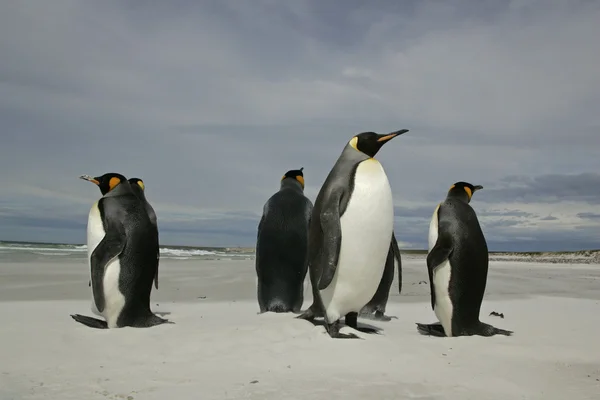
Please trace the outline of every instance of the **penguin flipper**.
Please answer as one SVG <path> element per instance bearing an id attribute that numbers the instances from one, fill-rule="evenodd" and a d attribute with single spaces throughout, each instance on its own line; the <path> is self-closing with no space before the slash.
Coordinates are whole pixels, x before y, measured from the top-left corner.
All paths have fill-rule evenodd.
<path id="1" fill-rule="evenodd" d="M 399 292 L 398 292 L 400 295 L 402 288 L 402 267 L 401 256 L 399 248 L 394 232 L 392 232 L 391 249 L 394 255 L 394 259 L 397 265 L 398 273 L 398 286 Z"/>
<path id="2" fill-rule="evenodd" d="M 320 278 L 318 281 L 318 289 L 323 290 L 329 286 L 335 274 L 337 267 L 341 245 L 342 236 L 340 220 L 340 202 L 342 195 L 341 191 L 334 191 L 326 201 L 320 214 L 320 223 L 323 233 L 323 245 L 321 248 L 321 265 Z"/>
<path id="3" fill-rule="evenodd" d="M 104 321 L 94 318 L 77 314 L 73 315 L 70 316 L 76 321 L 81 323 L 82 324 L 92 328 L 101 329 L 108 329 L 108 326 L 106 321 Z"/>
<path id="4" fill-rule="evenodd" d="M 126 239 L 124 227 L 119 221 L 107 220 L 108 229 L 106 229 L 106 235 L 94 250 L 90 259 L 91 265 L 93 292 L 94 300 L 98 311 L 102 312 L 105 306 L 104 291 L 103 284 L 105 269 L 109 262 L 120 255 L 125 246 Z"/>
<path id="5" fill-rule="evenodd" d="M 435 296 L 435 292 L 433 280 L 433 273 L 436 268 L 448 259 L 453 249 L 452 241 L 450 235 L 445 235 L 442 231 L 439 235 L 436 243 L 427 256 L 426 263 L 427 261 L 431 298 L 431 305 L 433 310 L 436 301 Z"/>

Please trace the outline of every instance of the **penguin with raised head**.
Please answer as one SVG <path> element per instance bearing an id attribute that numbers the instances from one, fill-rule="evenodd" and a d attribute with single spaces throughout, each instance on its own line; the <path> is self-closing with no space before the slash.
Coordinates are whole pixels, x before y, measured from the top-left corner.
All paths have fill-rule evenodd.
<path id="1" fill-rule="evenodd" d="M 476 214 L 470 204 L 473 194 L 484 187 L 460 181 L 452 185 L 444 201 L 435 208 L 430 224 L 428 246 L 429 251 L 426 260 L 430 284 L 431 306 L 440 323 L 428 324 L 417 323 L 418 331 L 423 334 L 444 337 L 480 335 L 481 336 L 492 336 L 498 334 L 509 336 L 514 332 L 497 328 L 479 321 L 480 309 L 485 291 L 488 269 L 488 247 Z"/>
<path id="2" fill-rule="evenodd" d="M 392 317 L 385 315 L 386 306 L 389 296 L 391 286 L 395 275 L 394 271 L 398 269 L 398 293 L 401 293 L 402 287 L 402 268 L 400 251 L 394 234 L 392 234 L 392 239 L 390 245 L 382 278 L 376 292 L 367 305 L 365 305 L 359 314 L 360 317 L 370 319 L 381 321 L 390 321 Z"/>
<path id="3" fill-rule="evenodd" d="M 358 313 L 373 297 L 382 279 L 393 233 L 394 212 L 391 187 L 383 167 L 374 157 L 385 143 L 409 130 L 405 129 L 387 134 L 378 134 L 374 132 L 365 132 L 355 135 L 347 144 L 323 184 L 314 205 L 309 232 L 309 269 L 314 303 L 297 318 L 312 320 L 316 317 L 324 316 L 326 330 L 331 338 L 359 338 L 354 333 L 342 334 L 340 319 L 344 316 L 346 325 L 364 332 L 377 331 L 369 328 L 359 328 L 357 324 Z"/>
<path id="4" fill-rule="evenodd" d="M 157 239 L 159 234 L 158 231 L 156 214 L 153 208 L 149 203 L 145 195 L 145 184 L 142 179 L 138 178 L 131 178 L 127 180 L 130 184 L 133 191 L 140 200 L 144 205 L 154 228 L 156 231 Z M 156 289 L 158 289 L 158 270 L 160 257 L 160 253 L 158 250 L 156 257 L 155 273 L 154 284 Z"/>
<path id="5" fill-rule="evenodd" d="M 104 318 L 104 321 L 98 319 L 77 314 L 70 316 L 76 321 L 90 327 L 102 329 L 125 327 L 148 327 L 171 322 L 156 315 L 150 310 L 149 301 L 155 270 L 146 267 L 155 263 L 158 250 L 158 238 L 144 205 L 133 191 L 130 184 L 122 174 L 108 173 L 98 177 L 84 175 L 80 177 L 99 186 L 103 197 L 94 204 L 89 213 L 87 235 L 92 294 L 96 308 Z"/>
<path id="6" fill-rule="evenodd" d="M 261 219 L 258 226 L 255 263 L 257 278 L 257 295 L 260 312 L 299 312 L 303 303 L 304 293 L 304 281 L 308 267 L 308 229 L 313 206 L 311 201 L 304 195 L 304 181 L 303 168 L 287 171 L 281 179 L 279 191 L 272 195 L 264 205 Z"/>

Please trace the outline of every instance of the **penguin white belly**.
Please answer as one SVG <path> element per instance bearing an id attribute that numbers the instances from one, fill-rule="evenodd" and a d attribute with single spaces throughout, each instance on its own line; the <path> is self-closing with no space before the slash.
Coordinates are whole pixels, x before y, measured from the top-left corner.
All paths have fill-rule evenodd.
<path id="1" fill-rule="evenodd" d="M 88 265 L 88 269 L 90 273 L 90 281 L 91 279 L 91 256 L 94 250 L 103 239 L 105 235 L 100 213 L 97 203 L 94 203 L 89 212 L 87 228 L 87 245 Z M 100 316 L 102 315 L 98 310 L 95 303 L 93 293 L 93 284 L 91 288 L 92 293 L 91 306 L 91 311 L 95 314 Z"/>
<path id="2" fill-rule="evenodd" d="M 452 337 L 452 323 L 453 305 L 450 298 L 448 289 L 451 275 L 451 267 L 449 259 L 445 261 L 434 269 L 433 274 L 433 285 L 435 296 L 434 312 L 439 321 L 444 329 L 446 336 Z M 433 214 L 430 224 L 428 246 L 430 252 L 437 242 L 438 234 L 438 212 L 439 204 Z"/>
<path id="3" fill-rule="evenodd" d="M 332 281 L 328 287 L 320 292 L 329 321 L 333 322 L 350 312 L 358 312 L 369 302 L 376 291 L 382 277 L 392 235 L 394 214 L 391 188 L 384 170 L 380 163 L 372 158 L 360 163 L 357 168 L 354 180 L 354 188 L 346 209 L 340 220 L 342 235 L 338 265 Z"/>

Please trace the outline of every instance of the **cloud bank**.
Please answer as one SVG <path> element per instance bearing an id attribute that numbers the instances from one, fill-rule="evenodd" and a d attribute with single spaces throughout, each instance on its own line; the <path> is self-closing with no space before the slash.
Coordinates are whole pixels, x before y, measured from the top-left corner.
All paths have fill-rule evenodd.
<path id="1" fill-rule="evenodd" d="M 161 239 L 165 244 L 252 246 L 263 203 L 278 189 L 280 176 L 287 170 L 304 167 L 307 195 L 313 200 L 340 151 L 353 134 L 364 131 L 386 132 L 406 128 L 411 131 L 386 145 L 378 156 L 389 176 L 395 198 L 397 236 L 404 248 L 426 247 L 428 219 L 453 182 L 463 180 L 486 187 L 472 199 L 492 250 L 562 250 L 599 247 L 600 143 L 600 43 L 600 2 L 544 0 L 486 1 L 333 2 L 307 1 L 183 1 L 146 3 L 64 0 L 46 2 L 26 1 L 0 3 L 0 119 L 3 133 L 0 137 L 0 239 L 84 242 L 88 208 L 100 197 L 98 189 L 76 178 L 83 173 L 97 175 L 112 171 L 143 178 L 161 226 Z"/>

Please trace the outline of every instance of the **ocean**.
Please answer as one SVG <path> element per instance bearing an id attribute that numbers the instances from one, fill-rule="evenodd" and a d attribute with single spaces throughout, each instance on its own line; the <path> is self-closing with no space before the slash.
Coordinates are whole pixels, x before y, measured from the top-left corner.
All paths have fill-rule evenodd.
<path id="1" fill-rule="evenodd" d="M 47 259 L 55 261 L 59 258 L 68 258 L 72 259 L 77 258 L 85 259 L 87 256 L 87 246 L 84 244 L 66 244 L 22 242 L 0 241 L 0 261 L 34 261 Z M 199 247 L 177 246 L 165 246 L 160 248 L 161 259 L 187 260 L 188 259 L 205 259 L 209 260 L 224 259 L 250 259 L 254 258 L 254 250 L 249 248 L 215 248 Z"/>

